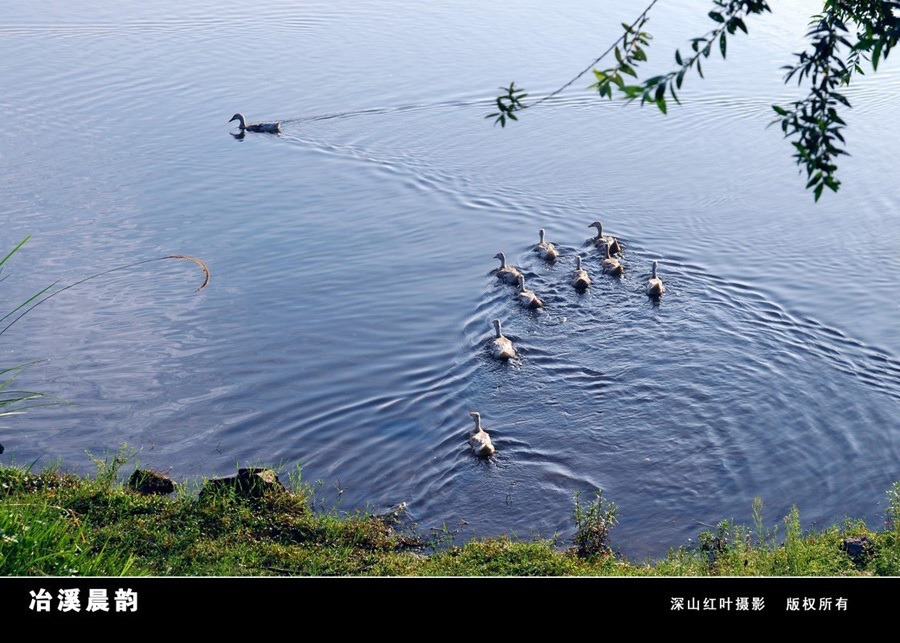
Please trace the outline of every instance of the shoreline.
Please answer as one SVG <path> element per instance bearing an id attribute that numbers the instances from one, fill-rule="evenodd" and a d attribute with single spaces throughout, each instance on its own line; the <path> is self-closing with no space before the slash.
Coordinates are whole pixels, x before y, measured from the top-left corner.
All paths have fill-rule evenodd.
<path id="1" fill-rule="evenodd" d="M 242 468 L 237 474 L 142 493 L 132 489 L 147 481 L 135 471 L 125 483 L 118 476 L 123 460 L 95 461 L 99 470 L 94 478 L 48 469 L 36 472 L 10 465 L 0 465 L 0 576 L 356 576 L 605 576 L 693 576 L 900 576 L 900 482 L 888 491 L 890 524 L 877 531 L 860 519 L 847 519 L 840 524 L 802 531 L 797 508 L 771 528 L 762 524 L 760 504 L 754 503 L 753 527 L 724 521 L 698 535 L 697 542 L 684 544 L 655 559 L 631 560 L 616 552 L 616 505 L 600 496 L 576 503 L 573 508 L 574 542 L 509 535 L 474 538 L 460 543 L 449 529 L 422 535 L 401 505 L 381 514 L 315 509 L 313 491 L 296 470 L 282 482 L 274 470 L 258 467 Z"/>

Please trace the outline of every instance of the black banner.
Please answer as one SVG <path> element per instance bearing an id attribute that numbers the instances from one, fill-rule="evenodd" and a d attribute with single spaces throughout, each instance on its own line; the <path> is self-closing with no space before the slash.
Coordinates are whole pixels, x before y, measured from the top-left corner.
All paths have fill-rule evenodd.
<path id="1" fill-rule="evenodd" d="M 181 618 L 226 621 L 236 618 L 248 618 L 269 624 L 290 622 L 328 614 L 347 614 L 347 624 L 379 623 L 390 629 L 390 619 L 411 620 L 427 614 L 430 619 L 445 613 L 449 620 L 512 619 L 558 616 L 563 626 L 567 617 L 579 618 L 588 613 L 604 614 L 621 623 L 623 618 L 649 619 L 654 623 L 702 625 L 708 623 L 762 624 L 774 621 L 803 624 L 874 622 L 892 613 L 898 602 L 900 579 L 861 577 L 819 578 L 285 578 L 76 578 L 47 577 L 43 578 L 0 578 L 0 621 L 4 624 L 56 624 L 74 627 L 168 622 Z"/>

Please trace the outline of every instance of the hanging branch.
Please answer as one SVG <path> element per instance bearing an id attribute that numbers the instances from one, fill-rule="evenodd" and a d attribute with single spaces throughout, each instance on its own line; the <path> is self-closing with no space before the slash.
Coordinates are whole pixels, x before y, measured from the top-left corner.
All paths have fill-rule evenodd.
<path id="1" fill-rule="evenodd" d="M 715 9 L 709 12 L 708 17 L 718 25 L 702 36 L 690 39 L 692 54 L 683 57 L 679 49 L 675 51 L 676 68 L 666 74 L 652 77 L 637 85 L 626 85 L 622 82 L 616 82 L 619 91 L 630 102 L 640 97 L 642 105 L 648 102 L 655 104 L 663 113 L 667 113 L 666 93 L 667 89 L 673 100 L 680 104 L 676 91 L 681 89 L 682 83 L 687 72 L 695 67 L 698 75 L 703 78 L 701 58 L 709 58 L 715 46 L 721 54 L 722 58 L 726 59 L 728 35 L 734 35 L 738 29 L 748 34 L 744 18 L 748 15 L 772 11 L 765 0 L 714 0 Z"/>
<path id="2" fill-rule="evenodd" d="M 620 43 L 625 44 L 631 31 L 636 28 L 638 24 L 642 25 L 647 21 L 649 12 L 658 0 L 652 0 L 630 26 L 622 23 L 625 28 L 625 33 L 619 38 L 605 51 L 588 66 L 567 82 L 551 93 L 529 105 L 521 103 L 521 99 L 527 97 L 526 93 L 515 89 L 514 82 L 508 87 L 499 88 L 506 93 L 496 97 L 496 104 L 498 111 L 485 116 L 485 118 L 495 118 L 494 124 L 500 123 L 501 127 L 505 127 L 507 119 L 518 120 L 514 113 L 529 107 L 534 107 L 554 97 L 566 89 L 594 68 L 599 62 L 616 49 Z"/>
<path id="3" fill-rule="evenodd" d="M 772 105 L 784 135 L 792 140 L 796 162 L 806 173 L 807 185 L 817 202 L 825 187 L 837 192 L 841 184 L 836 178 L 836 157 L 846 154 L 842 131 L 847 125 L 838 113 L 839 106 L 851 107 L 849 100 L 840 90 L 850 84 L 854 74 L 864 74 L 862 63 L 868 60 L 874 72 L 900 39 L 900 2 L 884 0 L 825 0 L 822 13 L 815 16 L 807 37 L 811 39 L 811 48 L 796 55 L 796 64 L 786 66 L 785 83 L 796 77 L 798 85 L 809 84 L 808 96 L 785 106 Z M 765 0 L 713 0 L 714 9 L 707 15 L 717 25 L 702 36 L 690 39 L 691 51 L 686 56 L 675 50 L 675 68 L 667 73 L 649 78 L 638 84 L 627 85 L 623 76 L 637 77 L 636 66 L 647 59 L 644 47 L 649 46 L 650 35 L 642 30 L 655 3 L 651 2 L 631 25 L 623 24 L 624 33 L 591 65 L 553 93 L 529 105 L 521 101 L 528 95 L 511 84 L 497 100 L 498 111 L 487 116 L 505 127 L 507 119 L 518 120 L 515 112 L 538 105 L 561 92 L 592 69 L 597 81 L 591 87 L 602 97 L 612 99 L 615 93 L 630 102 L 640 98 L 641 104 L 652 103 L 667 114 L 666 94 L 680 104 L 678 96 L 686 73 L 693 68 L 703 78 L 702 59 L 707 58 L 717 49 L 726 58 L 728 37 L 739 30 L 748 33 L 744 17 L 772 11 Z M 592 68 L 611 52 L 615 53 L 616 65 L 598 71 Z M 852 34 L 848 24 L 855 25 L 856 33 Z"/>
<path id="4" fill-rule="evenodd" d="M 854 73 L 865 75 L 860 62 L 867 59 L 875 72 L 881 59 L 885 59 L 900 37 L 900 18 L 893 13 L 900 8 L 900 3 L 871 0 L 852 1 L 828 0 L 821 15 L 817 15 L 807 35 L 811 40 L 810 50 L 796 54 L 796 64 L 786 66 L 785 83 L 796 77 L 799 86 L 808 81 L 810 88 L 807 96 L 786 106 L 771 106 L 778 116 L 772 123 L 779 123 L 786 138 L 793 138 L 796 162 L 806 173 L 808 189 L 813 189 L 814 198 L 817 202 L 826 186 L 836 193 L 841 182 L 834 176 L 837 170 L 836 157 L 848 154 L 843 147 L 845 143 L 842 131 L 847 125 L 838 113 L 839 106 L 851 107 L 850 101 L 839 90 L 850 84 Z M 849 22 L 857 24 L 855 42 L 850 40 Z"/>

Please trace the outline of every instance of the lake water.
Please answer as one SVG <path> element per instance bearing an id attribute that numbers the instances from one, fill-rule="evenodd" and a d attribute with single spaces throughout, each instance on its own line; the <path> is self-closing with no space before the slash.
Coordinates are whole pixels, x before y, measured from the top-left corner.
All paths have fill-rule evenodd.
<path id="1" fill-rule="evenodd" d="M 3 250 L 33 235 L 4 271 L 3 300 L 7 309 L 57 279 L 65 283 L 131 261 L 175 253 L 201 256 L 213 271 L 210 286 L 195 294 L 203 275 L 191 262 L 156 262 L 81 284 L 36 308 L 0 338 L 4 366 L 40 359 L 16 384 L 73 402 L 2 419 L 3 461 L 51 463 L 90 472 L 88 457 L 125 442 L 140 450 L 139 461 L 183 480 L 228 473 L 238 464 L 300 465 L 306 481 L 321 481 L 320 502 L 349 511 L 406 502 L 421 531 L 461 528 L 461 537 L 507 534 L 571 537 L 573 494 L 599 488 L 620 507 L 613 545 L 632 557 L 659 555 L 726 517 L 749 523 L 752 498 L 761 496 L 770 526 L 797 504 L 805 525 L 827 525 L 851 515 L 882 524 L 886 489 L 900 477 L 900 314 L 895 281 L 900 268 L 900 192 L 893 163 L 900 141 L 894 110 L 900 91 L 896 60 L 847 89 L 850 157 L 841 161 L 842 190 L 814 204 L 772 119 L 771 104 L 799 98 L 797 87 L 782 85 L 780 68 L 801 48 L 809 11 L 781 6 L 730 43 L 728 61 L 705 64 L 706 79 L 689 78 L 669 116 L 599 100 L 587 90 L 588 76 L 504 130 L 485 120 L 498 86 L 514 81 L 535 96 L 546 95 L 586 66 L 641 9 L 627 2 L 586 3 L 366 2 L 223 1 L 122 3 L 41 0 L 0 5 L 0 84 Z M 669 65 L 673 48 L 708 29 L 707 2 L 660 3 L 646 28 L 655 36 L 647 72 Z M 525 312 L 491 273 L 502 250 L 548 303 L 541 313 Z M 597 218 L 625 244 L 625 279 L 601 277 L 598 253 L 583 244 Z M 489 464 L 472 457 L 466 443 L 470 410 L 480 411 L 499 451 Z M 485 351 L 496 316 L 520 349 L 520 359 L 499 365 Z M 236 110 L 252 119 L 283 119 L 283 134 L 231 137 Z M 548 267 L 531 251 L 541 227 L 563 252 L 559 263 Z M 657 307 L 641 291 L 654 258 L 669 289 Z M 580 296 L 567 282 L 578 252 L 594 277 L 594 287 Z"/>

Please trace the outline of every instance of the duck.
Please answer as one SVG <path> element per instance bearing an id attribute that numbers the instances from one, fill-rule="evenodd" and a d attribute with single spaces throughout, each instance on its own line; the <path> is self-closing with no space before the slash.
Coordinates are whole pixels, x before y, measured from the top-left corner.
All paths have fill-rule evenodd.
<path id="1" fill-rule="evenodd" d="M 603 236 L 602 231 L 602 225 L 600 221 L 596 221 L 588 225 L 597 229 L 597 236 L 591 240 L 597 248 L 601 248 L 606 245 L 610 250 L 610 254 L 616 254 L 622 252 L 621 246 L 617 240 L 611 236 Z"/>
<path id="2" fill-rule="evenodd" d="M 660 297 L 665 290 L 662 280 L 657 276 L 658 266 L 658 261 L 654 260 L 652 263 L 652 274 L 650 279 L 648 279 L 646 289 L 648 296 L 655 298 Z"/>
<path id="3" fill-rule="evenodd" d="M 609 274 L 614 276 L 618 276 L 624 274 L 624 268 L 616 258 L 610 256 L 610 248 L 607 244 L 604 248 L 605 257 L 601 263 L 602 272 L 605 274 Z"/>
<path id="4" fill-rule="evenodd" d="M 494 259 L 499 259 L 501 263 L 500 267 L 497 271 L 497 277 L 506 283 L 517 284 L 519 277 L 523 275 L 518 268 L 507 265 L 505 254 L 501 252 L 494 255 Z"/>
<path id="5" fill-rule="evenodd" d="M 501 322 L 498 318 L 492 321 L 495 329 L 496 335 L 491 344 L 491 352 L 494 358 L 504 360 L 516 357 L 516 352 L 510 339 L 502 335 Z"/>
<path id="6" fill-rule="evenodd" d="M 480 457 L 490 457 L 496 452 L 495 448 L 488 433 L 481 427 L 481 413 L 472 411 L 469 415 L 475 420 L 475 428 L 469 435 L 469 443 L 475 454 Z"/>
<path id="7" fill-rule="evenodd" d="M 544 303 L 537 297 L 533 291 L 528 290 L 525 286 L 525 276 L 520 274 L 518 282 L 518 289 L 517 289 L 519 300 L 526 307 L 534 309 L 544 307 Z"/>
<path id="8" fill-rule="evenodd" d="M 244 115 L 240 113 L 236 113 L 229 121 L 230 122 L 237 120 L 239 121 L 239 126 L 242 131 L 274 133 L 281 133 L 280 122 L 260 122 L 247 124 Z"/>
<path id="9" fill-rule="evenodd" d="M 586 270 L 582 268 L 582 261 L 580 256 L 576 256 L 576 268 L 573 272 L 572 284 L 576 289 L 583 290 L 590 286 L 591 280 Z"/>
<path id="10" fill-rule="evenodd" d="M 539 232 L 540 242 L 535 246 L 535 250 L 541 254 L 546 261 L 551 262 L 555 261 L 559 257 L 559 253 L 556 249 L 553 244 L 545 241 L 545 230 L 540 228 Z"/>

